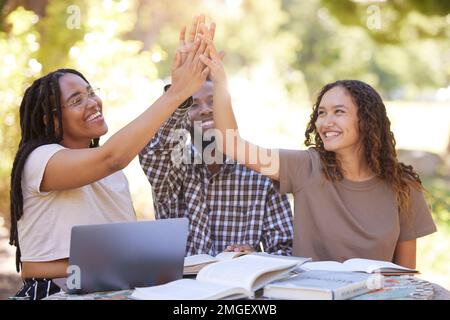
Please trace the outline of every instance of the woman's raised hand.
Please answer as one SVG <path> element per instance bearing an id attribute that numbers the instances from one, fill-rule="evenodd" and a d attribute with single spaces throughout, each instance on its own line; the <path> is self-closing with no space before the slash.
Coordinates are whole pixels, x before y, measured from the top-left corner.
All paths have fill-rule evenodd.
<path id="1" fill-rule="evenodd" d="M 200 59 L 200 56 L 206 52 L 207 46 L 206 41 L 197 38 L 193 43 L 191 48 L 184 61 L 182 61 L 182 53 L 178 51 L 176 52 L 172 66 L 172 82 L 171 91 L 176 92 L 188 97 L 197 91 L 205 81 L 208 74 L 209 70 Z"/>
<path id="2" fill-rule="evenodd" d="M 219 55 L 216 50 L 213 41 L 209 35 L 208 37 L 208 33 L 204 33 L 206 34 L 201 35 L 202 41 L 205 41 L 207 45 L 207 53 L 200 55 L 200 60 L 208 67 L 211 79 L 215 85 L 226 85 L 227 81 L 225 70 L 222 63 L 223 53 L 222 51 Z"/>
<path id="3" fill-rule="evenodd" d="M 186 27 L 181 28 L 179 39 L 179 46 L 176 51 L 172 66 L 172 91 L 176 91 L 184 95 L 189 96 L 196 92 L 204 82 L 209 72 L 209 68 L 200 60 L 200 56 L 204 55 L 208 55 L 207 48 L 207 40 L 213 41 L 215 30 L 215 24 L 211 23 L 209 29 L 205 24 L 205 19 L 204 15 L 194 17 L 190 29 L 188 38 L 186 42 Z"/>
<path id="4" fill-rule="evenodd" d="M 195 16 L 192 21 L 187 42 L 186 39 L 186 33 L 187 29 L 186 26 L 183 26 L 180 32 L 179 37 L 179 45 L 177 49 L 176 53 L 180 52 L 180 58 L 181 58 L 180 62 L 182 65 L 186 59 L 189 53 L 193 48 L 196 37 L 199 24 L 203 22 L 204 24 L 204 16 L 202 15 L 200 16 Z"/>
<path id="5" fill-rule="evenodd" d="M 181 63 L 184 63 L 189 53 L 193 48 L 194 42 L 198 35 L 204 30 L 201 26 L 205 24 L 205 18 L 205 15 L 195 16 L 191 24 L 187 40 L 186 37 L 186 33 L 187 29 L 186 26 L 183 26 L 180 32 L 179 37 L 179 45 L 176 52 L 180 52 L 181 56 Z M 208 30 L 213 40 L 214 39 L 215 29 L 216 27 L 214 22 L 212 22 Z"/>

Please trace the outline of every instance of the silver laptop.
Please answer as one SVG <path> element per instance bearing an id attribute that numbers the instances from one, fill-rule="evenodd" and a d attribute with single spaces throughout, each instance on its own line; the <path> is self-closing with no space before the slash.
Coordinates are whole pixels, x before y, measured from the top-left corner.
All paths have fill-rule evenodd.
<path id="1" fill-rule="evenodd" d="M 103 291 L 112 291 L 157 285 L 165 283 L 182 278 L 184 260 L 188 231 L 188 218 L 183 218 L 150 221 L 144 221 L 95 225 L 76 226 L 72 228 L 69 264 L 70 271 L 66 283 L 68 292 L 78 294 Z"/>

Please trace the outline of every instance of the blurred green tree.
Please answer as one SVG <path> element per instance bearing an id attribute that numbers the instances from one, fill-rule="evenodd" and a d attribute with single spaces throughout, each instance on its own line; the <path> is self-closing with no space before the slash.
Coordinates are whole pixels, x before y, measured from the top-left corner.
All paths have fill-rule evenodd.
<path id="1" fill-rule="evenodd" d="M 381 42 L 400 43 L 405 40 L 409 40 L 417 38 L 436 38 L 447 39 L 449 35 L 447 16 L 450 12 L 450 2 L 438 0 L 398 0 L 382 1 L 362 0 L 358 1 L 352 0 L 342 0 L 338 1 L 330 0 L 321 0 L 322 5 L 328 9 L 343 25 L 356 25 L 365 28 L 370 36 L 377 41 Z M 379 24 L 375 21 L 379 20 Z"/>
<path id="2" fill-rule="evenodd" d="M 105 93 L 104 102 L 111 107 L 126 104 L 128 94 L 138 94 L 148 99 L 148 93 L 154 93 L 144 87 L 158 78 L 158 72 L 148 52 L 143 50 L 141 41 L 121 40 L 122 36 L 134 27 L 136 20 L 135 1 L 123 2 L 114 1 L 90 2 L 83 0 L 76 1 L 39 1 L 40 7 L 36 3 L 30 7 L 28 1 L 9 1 L 0 3 L 2 11 L 2 28 L 0 32 L 0 117 L 0 217 L 4 217 L 8 226 L 9 222 L 9 192 L 11 168 L 20 137 L 19 108 L 24 91 L 36 78 L 58 68 L 71 67 L 82 71 L 91 82 L 103 88 Z M 32 10 L 26 10 L 20 3 L 28 6 Z M 115 94 L 126 91 L 127 95 Z M 139 84 L 130 89 L 135 83 Z"/>
<path id="3" fill-rule="evenodd" d="M 407 35 L 394 41 L 382 37 L 362 22 L 368 17 L 366 10 L 372 3 L 356 3 L 352 1 L 313 1 L 284 0 L 283 9 L 288 12 L 290 18 L 286 28 L 298 37 L 300 43 L 296 49 L 296 58 L 292 66 L 304 73 L 310 96 L 314 97 L 316 93 L 323 85 L 336 79 L 351 78 L 356 78 L 370 83 L 379 89 L 384 97 L 388 99 L 419 99 L 419 94 L 436 88 L 448 86 L 450 82 L 450 43 L 447 36 L 443 37 L 429 34 L 427 38 L 418 36 L 414 37 Z M 434 19 L 438 19 L 440 24 L 446 23 L 448 34 L 448 23 L 445 18 L 420 16 L 432 25 Z M 398 33 L 394 26 L 389 26 L 387 34 Z M 402 20 L 406 26 L 412 26 L 411 20 Z M 383 12 L 381 16 L 382 22 L 386 19 Z"/>
<path id="4" fill-rule="evenodd" d="M 1 152 L 0 161 L 0 217 L 5 217 L 9 222 L 9 178 L 13 160 L 20 133 L 18 108 L 20 101 L 28 80 L 40 74 L 42 66 L 36 58 L 39 50 L 39 35 L 36 29 L 37 16 L 32 12 L 24 10 L 23 8 L 19 8 L 8 15 L 6 22 L 12 26 L 8 33 L 0 32 L 0 106 L 0 148 Z"/>

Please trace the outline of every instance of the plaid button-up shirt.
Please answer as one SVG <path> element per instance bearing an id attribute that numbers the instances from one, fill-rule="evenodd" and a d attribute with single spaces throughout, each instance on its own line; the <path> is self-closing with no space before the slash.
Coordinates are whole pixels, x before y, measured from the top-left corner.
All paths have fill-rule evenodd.
<path id="1" fill-rule="evenodd" d="M 152 187 L 156 219 L 187 217 L 189 221 L 189 232 L 187 246 L 187 255 L 203 253 L 214 255 L 221 252 L 230 244 L 247 244 L 259 251 L 261 243 L 266 252 L 287 255 L 291 255 L 292 245 L 292 212 L 286 195 L 280 195 L 275 189 L 270 179 L 235 162 L 227 159 L 218 172 L 211 175 L 205 163 L 184 163 L 174 160 L 174 152 L 184 150 L 190 157 L 199 155 L 193 145 L 175 133 L 177 129 L 184 129 L 187 136 L 190 131 L 191 123 L 187 114 L 193 99 L 189 99 L 173 113 L 150 142 L 141 152 L 139 156 L 140 164 Z"/>

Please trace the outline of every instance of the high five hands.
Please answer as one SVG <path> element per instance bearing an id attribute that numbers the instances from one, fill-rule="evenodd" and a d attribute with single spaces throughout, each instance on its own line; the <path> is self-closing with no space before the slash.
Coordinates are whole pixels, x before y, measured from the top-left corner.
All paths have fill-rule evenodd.
<path id="1" fill-rule="evenodd" d="M 205 23 L 205 15 L 195 16 L 191 24 L 187 41 L 186 38 L 186 29 L 185 25 L 180 31 L 179 38 L 179 45 L 176 51 L 172 66 L 172 85 L 173 89 L 188 93 L 190 95 L 197 91 L 206 79 L 209 73 L 214 84 L 219 84 L 226 81 L 225 74 L 221 60 L 224 58 L 224 52 L 217 53 L 213 42 L 216 26 L 213 21 L 208 28 Z"/>
<path id="2" fill-rule="evenodd" d="M 206 53 L 207 47 L 206 41 L 202 40 L 198 36 L 195 40 L 183 45 L 182 50 L 177 50 L 173 60 L 171 73 L 172 79 L 172 85 L 170 89 L 186 97 L 190 96 L 199 89 L 206 79 L 209 73 L 209 70 L 199 57 Z"/>
<path id="3" fill-rule="evenodd" d="M 193 48 L 195 40 L 200 39 L 200 35 L 206 32 L 211 40 L 215 39 L 214 38 L 216 25 L 213 21 L 208 28 L 205 23 L 205 18 L 204 14 L 199 16 L 195 16 L 191 24 L 187 41 L 186 38 L 186 26 L 183 26 L 180 32 L 179 37 L 179 45 L 177 50 L 181 55 L 181 64 L 185 61 L 189 53 Z"/>

